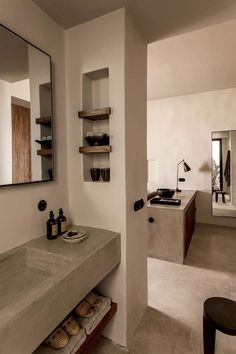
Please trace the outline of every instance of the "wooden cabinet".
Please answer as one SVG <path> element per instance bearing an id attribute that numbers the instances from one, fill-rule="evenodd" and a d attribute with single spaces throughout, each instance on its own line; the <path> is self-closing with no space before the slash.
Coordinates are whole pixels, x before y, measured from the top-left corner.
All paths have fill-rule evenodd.
<path id="1" fill-rule="evenodd" d="M 195 215 L 196 209 L 195 205 L 195 201 L 194 199 L 188 208 L 185 213 L 185 223 L 184 242 L 184 256 L 185 258 L 191 241 L 195 226 Z"/>

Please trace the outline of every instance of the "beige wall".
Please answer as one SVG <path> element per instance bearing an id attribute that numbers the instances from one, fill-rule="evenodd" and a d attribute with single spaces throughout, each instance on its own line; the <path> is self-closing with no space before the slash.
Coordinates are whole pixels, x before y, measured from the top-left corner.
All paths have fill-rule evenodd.
<path id="1" fill-rule="evenodd" d="M 126 13 L 125 50 L 125 132 L 126 138 L 125 142 L 126 146 L 126 202 L 127 254 L 127 272 L 126 276 L 127 286 L 127 341 L 129 341 L 145 310 L 147 305 L 147 213 L 146 206 L 141 210 L 137 212 L 133 212 L 133 204 L 135 200 L 143 198 L 146 202 L 146 193 L 147 169 L 146 165 L 147 143 L 146 136 L 147 124 L 146 120 L 147 110 L 147 95 L 146 91 L 147 85 L 147 46 L 143 38 L 141 37 L 128 13 Z"/>
<path id="2" fill-rule="evenodd" d="M 149 189 L 153 191 L 156 187 L 176 188 L 176 164 L 184 158 L 190 166 L 192 170 L 185 174 L 180 167 L 180 177 L 186 178 L 186 182 L 179 185 L 183 189 L 194 189 L 198 190 L 197 203 L 197 222 L 236 226 L 236 220 L 232 218 L 211 217 L 211 174 L 210 170 L 211 158 L 211 131 L 233 130 L 236 129 L 236 88 L 229 89 L 202 93 L 198 94 L 174 97 L 150 101 L 148 101 L 148 159 L 156 159 L 158 166 L 158 183 L 149 183 Z"/>
<path id="3" fill-rule="evenodd" d="M 119 310 L 116 316 L 114 327 L 109 335 L 113 340 L 122 344 L 126 343 L 125 335 L 126 331 L 125 311 L 126 303 L 125 296 L 126 286 L 125 282 L 126 244 L 125 213 L 125 123 L 124 118 L 125 114 L 124 89 L 124 60 L 125 56 L 124 45 L 125 28 L 124 23 L 124 10 L 120 10 L 109 15 L 104 16 L 68 30 L 66 34 L 66 60 L 68 115 L 68 158 L 69 196 L 69 205 L 72 222 L 76 224 L 94 226 L 121 232 L 122 236 L 122 266 L 103 283 L 103 288 L 113 299 L 119 303 Z M 82 107 L 82 74 L 109 66 L 109 100 L 112 111 L 110 118 L 110 142 L 113 147 L 113 151 L 110 155 L 111 183 L 92 183 L 83 181 L 83 157 L 78 152 L 78 148 L 82 143 L 82 120 L 78 119 L 78 112 Z"/>
<path id="4" fill-rule="evenodd" d="M 53 209 L 56 211 L 59 207 L 65 207 L 65 215 L 68 211 L 67 204 L 66 149 L 66 128 L 65 105 L 65 84 L 64 61 L 64 31 L 53 21 L 47 16 L 30 0 L 0 0 L 0 22 L 42 49 L 52 56 L 54 85 L 53 84 L 54 97 L 55 131 L 57 153 L 56 156 L 56 181 L 54 182 L 22 186 L 5 187 L 0 189 L 0 216 L 1 224 L 0 253 L 25 242 L 29 240 L 45 234 L 45 222 L 48 217 L 46 212 L 39 212 L 37 208 L 38 201 L 42 199 L 46 199 L 48 203 L 48 210 Z"/>
<path id="5" fill-rule="evenodd" d="M 120 267 L 105 279 L 100 286 L 101 290 L 118 302 L 118 312 L 106 335 L 119 344 L 126 345 L 128 338 L 134 329 L 146 306 L 146 237 L 145 232 L 146 214 L 144 210 L 134 215 L 133 204 L 136 199 L 146 196 L 145 178 L 146 174 L 146 136 L 145 132 L 146 104 L 146 47 L 126 15 L 125 10 L 121 9 L 112 13 L 68 30 L 66 37 L 66 60 L 68 115 L 69 204 L 73 223 L 109 229 L 120 232 L 122 240 L 122 259 Z M 109 103 L 112 109 L 112 113 L 110 117 L 110 139 L 113 150 L 110 156 L 111 179 L 110 183 L 92 183 L 83 181 L 83 158 L 78 152 L 78 148 L 82 143 L 82 122 L 78 118 L 78 112 L 82 107 L 82 73 L 109 67 Z M 134 140 L 133 125 L 136 118 L 140 123 L 138 131 L 139 144 L 129 142 Z M 134 56 L 131 50 L 126 50 L 130 44 L 135 51 L 136 66 L 133 66 Z M 136 100 L 140 100 L 136 107 L 132 106 Z M 137 179 L 138 169 L 141 175 Z M 128 173 L 134 168 L 132 175 Z M 136 84 L 136 89 L 131 92 Z M 138 228 L 132 223 L 137 223 Z M 133 71 L 130 74 L 128 68 Z M 143 71 L 140 76 L 139 70 Z"/>

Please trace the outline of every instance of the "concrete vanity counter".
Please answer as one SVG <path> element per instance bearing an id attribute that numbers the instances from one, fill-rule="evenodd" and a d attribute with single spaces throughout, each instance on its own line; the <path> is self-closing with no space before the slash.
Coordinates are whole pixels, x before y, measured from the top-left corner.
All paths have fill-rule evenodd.
<path id="1" fill-rule="evenodd" d="M 88 237 L 81 243 L 70 244 L 66 243 L 60 238 L 50 241 L 43 237 L 31 241 L 19 247 L 0 255 L 0 273 L 1 277 L 0 290 L 0 353 L 23 354 L 31 354 L 45 338 L 83 298 L 93 288 L 113 269 L 120 263 L 120 235 L 114 232 L 86 227 L 73 226 L 73 229 L 82 229 L 87 231 Z"/>
<path id="2" fill-rule="evenodd" d="M 175 193 L 174 198 L 181 199 L 181 205 L 179 206 L 152 204 L 148 201 L 148 218 L 153 218 L 154 223 L 149 223 L 148 230 L 148 256 L 177 263 L 183 264 L 191 239 L 194 230 L 195 218 L 195 200 L 197 192 L 193 190 L 184 190 L 180 193 Z"/>

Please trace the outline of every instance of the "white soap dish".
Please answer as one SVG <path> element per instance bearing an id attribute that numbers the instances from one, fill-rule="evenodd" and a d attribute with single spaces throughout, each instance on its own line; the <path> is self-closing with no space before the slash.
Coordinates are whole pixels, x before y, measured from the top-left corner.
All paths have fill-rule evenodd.
<path id="1" fill-rule="evenodd" d="M 82 230 L 76 231 L 78 230 L 70 230 L 61 236 L 62 240 L 68 243 L 73 243 L 82 242 L 87 236 L 86 232 Z"/>

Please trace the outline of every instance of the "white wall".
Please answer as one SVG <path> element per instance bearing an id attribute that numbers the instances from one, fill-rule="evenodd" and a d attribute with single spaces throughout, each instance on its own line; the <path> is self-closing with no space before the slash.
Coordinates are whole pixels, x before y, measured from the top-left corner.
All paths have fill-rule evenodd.
<path id="1" fill-rule="evenodd" d="M 66 34 L 66 70 L 67 78 L 68 122 L 69 204 L 73 223 L 78 224 L 110 229 L 121 233 L 121 265 L 100 284 L 100 289 L 118 302 L 118 311 L 112 324 L 106 334 L 113 340 L 122 345 L 126 345 L 146 306 L 146 237 L 145 233 L 146 215 L 145 209 L 134 215 L 133 208 L 133 203 L 137 199 L 146 197 L 146 136 L 145 132 L 146 118 L 146 46 L 137 33 L 124 9 L 112 13 L 75 27 L 68 30 Z M 78 112 L 82 107 L 82 75 L 88 72 L 109 67 L 109 101 L 112 111 L 109 122 L 110 134 L 110 142 L 113 149 L 110 155 L 111 181 L 106 183 L 83 182 L 82 157 L 78 152 L 78 148 L 82 143 L 82 122 L 78 118 Z M 140 140 L 131 144 L 134 138 L 133 131 L 134 120 L 139 121 L 138 135 Z M 133 64 L 135 54 L 136 65 Z M 134 108 L 137 99 L 139 103 Z M 134 85 L 137 89 L 132 92 Z M 127 50 L 130 45 L 132 49 Z"/>
<path id="2" fill-rule="evenodd" d="M 8 184 L 12 182 L 12 134 L 11 113 L 11 86 L 7 81 L 0 80 L 0 184 Z"/>
<path id="3" fill-rule="evenodd" d="M 39 200 L 44 199 L 48 201 L 48 210 L 53 209 L 56 211 L 59 207 L 64 207 L 66 216 L 68 212 L 67 204 L 66 149 L 65 84 L 64 53 L 64 31 L 30 0 L 0 0 L 0 22 L 42 49 L 52 55 L 54 84 L 53 82 L 56 146 L 57 151 L 56 158 L 56 182 L 34 184 L 22 186 L 6 187 L 0 189 L 1 196 L 0 201 L 0 216 L 1 223 L 0 252 L 2 252 L 46 233 L 45 221 L 48 217 L 46 212 L 38 212 L 37 205 Z"/>
<path id="4" fill-rule="evenodd" d="M 40 98 L 39 89 L 40 85 L 50 82 L 50 61 L 49 57 L 32 46 L 28 45 L 29 74 L 30 80 L 30 87 L 31 107 L 30 111 L 31 121 L 31 152 L 32 174 L 32 181 L 38 181 L 42 179 L 42 157 L 37 155 L 37 150 L 39 149 L 39 145 L 35 141 L 36 139 L 40 139 L 41 135 L 40 131 L 41 129 L 40 125 L 35 123 L 36 118 L 40 118 Z"/>
<path id="5" fill-rule="evenodd" d="M 212 217 L 211 212 L 211 131 L 233 130 L 236 129 L 236 88 L 228 89 L 197 94 L 167 98 L 152 101 L 148 101 L 148 159 L 156 159 L 158 163 L 158 184 L 153 183 L 149 184 L 149 189 L 153 190 L 157 187 L 176 188 L 176 164 L 184 158 L 190 166 L 192 170 L 185 174 L 180 167 L 180 177 L 186 178 L 186 182 L 179 184 L 181 189 L 194 189 L 198 190 L 197 203 L 197 222 L 236 226 L 236 220 L 232 218 Z"/>
<path id="6" fill-rule="evenodd" d="M 11 88 L 11 96 L 13 96 L 29 102 L 30 102 L 30 83 L 29 79 L 25 79 L 23 80 L 17 81 L 13 83 L 10 84 Z"/>
<path id="7" fill-rule="evenodd" d="M 144 208 L 137 212 L 133 212 L 133 205 L 134 201 L 142 198 L 146 201 L 146 195 L 147 167 L 146 163 L 147 145 L 147 122 L 146 118 L 147 112 L 147 45 L 144 40 L 140 35 L 132 19 L 126 11 L 125 26 L 126 24 L 125 39 L 125 134 L 126 138 L 125 142 L 126 146 L 126 202 L 127 206 L 126 213 L 127 241 L 127 272 L 126 276 L 127 280 L 127 341 L 129 342 L 147 306 L 147 216 L 146 203 Z"/>
<path id="8" fill-rule="evenodd" d="M 124 9 L 67 30 L 66 36 L 66 60 L 68 116 L 68 160 L 69 166 L 68 170 L 69 184 L 69 204 L 72 223 L 108 229 L 121 232 L 122 236 L 122 265 L 107 281 L 106 291 L 119 303 L 119 309 L 111 336 L 117 342 L 125 344 L 126 323 L 125 318 L 126 305 L 125 300 L 126 285 L 125 280 L 126 246 L 125 211 L 125 124 L 124 117 L 125 113 L 124 90 L 124 62 L 125 58 L 124 45 L 125 28 L 124 23 Z M 112 111 L 110 118 L 110 124 L 111 144 L 114 150 L 110 155 L 111 181 L 107 183 L 99 183 L 83 182 L 82 155 L 78 153 L 78 148 L 82 143 L 82 123 L 78 116 L 78 112 L 82 107 L 82 74 L 88 72 L 101 69 L 109 66 L 109 100 Z"/>

